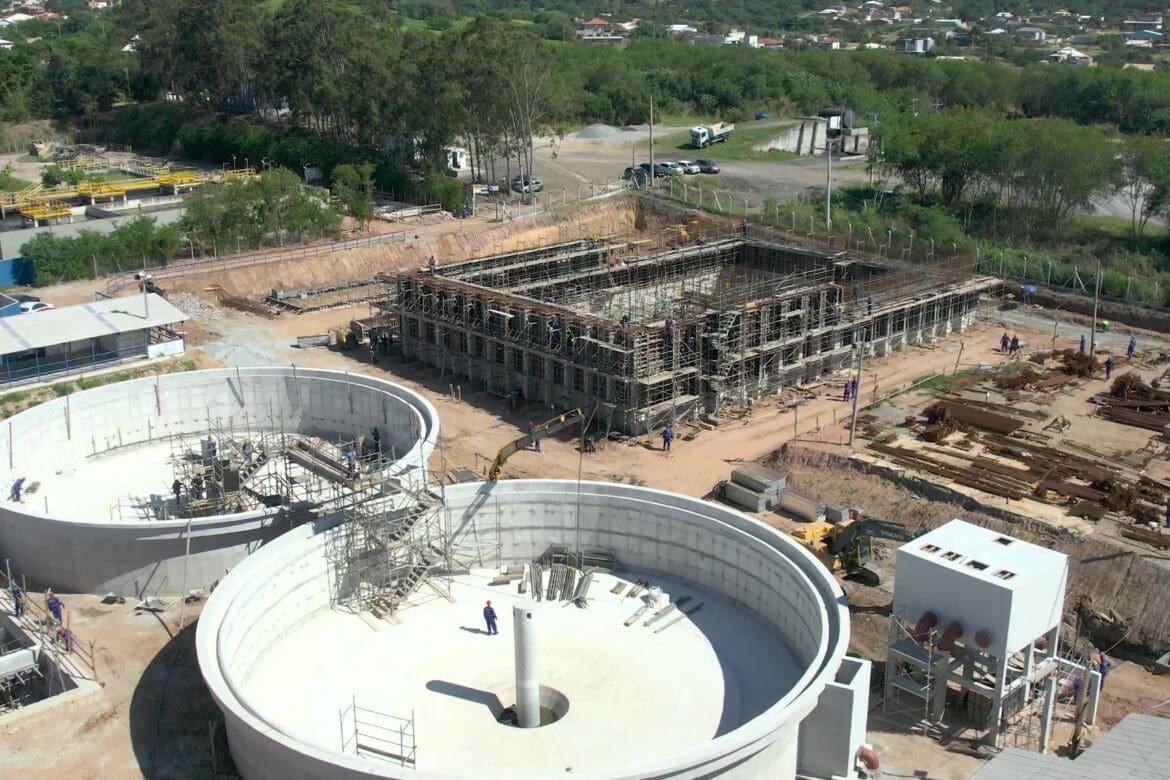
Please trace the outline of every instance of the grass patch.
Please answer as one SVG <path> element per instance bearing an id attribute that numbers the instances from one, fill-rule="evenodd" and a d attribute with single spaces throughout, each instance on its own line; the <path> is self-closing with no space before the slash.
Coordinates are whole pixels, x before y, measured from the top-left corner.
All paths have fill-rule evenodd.
<path id="1" fill-rule="evenodd" d="M 1102 215 L 1079 215 L 1073 218 L 1073 222 L 1083 227 L 1108 236 L 1124 238 L 1130 237 L 1131 221 L 1129 217 Z M 1143 233 L 1144 238 L 1164 238 L 1168 235 L 1166 225 L 1155 219 L 1151 219 L 1147 224 Z"/>
<path id="2" fill-rule="evenodd" d="M 751 147 L 781 133 L 795 122 L 776 123 L 765 120 L 760 122 L 750 121 L 739 123 L 728 140 L 703 149 L 692 147 L 689 130 L 671 133 L 655 139 L 654 145 L 656 156 L 665 159 L 672 155 L 681 159 L 694 159 L 698 157 L 715 161 L 781 162 L 797 158 L 796 154 L 782 150 L 758 151 Z M 639 150 L 648 153 L 649 142 L 638 143 Z"/>
<path id="3" fill-rule="evenodd" d="M 983 369 L 973 368 L 947 374 L 936 374 L 909 388 L 913 390 L 921 390 L 939 393 L 946 393 L 959 390 L 989 376 L 989 372 Z"/>
<path id="4" fill-rule="evenodd" d="M 0 191 L 7 192 L 18 192 L 32 185 L 34 182 L 15 177 L 8 174 L 0 173 Z"/>

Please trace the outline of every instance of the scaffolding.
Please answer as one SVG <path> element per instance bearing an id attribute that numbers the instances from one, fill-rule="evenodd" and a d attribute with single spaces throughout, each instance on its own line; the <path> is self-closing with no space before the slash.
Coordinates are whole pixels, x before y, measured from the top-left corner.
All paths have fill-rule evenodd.
<path id="1" fill-rule="evenodd" d="M 340 710 L 339 715 L 342 753 L 396 763 L 401 766 L 414 766 L 416 762 L 415 716 L 412 710 L 409 719 L 358 706 L 354 695 L 350 704 Z"/>
<path id="2" fill-rule="evenodd" d="M 890 632 L 886 665 L 883 704 L 883 712 L 885 716 L 908 721 L 911 731 L 927 735 L 931 734 L 937 726 L 930 710 L 935 683 L 935 665 L 941 656 L 937 649 L 938 633 L 933 627 L 916 634 L 913 626 L 907 623 L 904 610 L 899 610 L 890 617 Z"/>
<path id="3" fill-rule="evenodd" d="M 727 408 L 846 367 L 859 340 L 882 352 L 945 335 L 969 323 L 979 292 L 994 281 L 974 277 L 971 261 L 958 257 L 922 264 L 801 247 L 777 231 L 753 229 L 750 237 L 679 229 L 562 243 L 387 277 L 396 293 L 379 307 L 397 316 L 404 357 L 438 367 L 444 375 L 476 382 L 499 396 L 519 396 L 559 408 L 598 408 L 597 422 L 630 433 L 641 433 L 706 412 L 718 416 Z"/>

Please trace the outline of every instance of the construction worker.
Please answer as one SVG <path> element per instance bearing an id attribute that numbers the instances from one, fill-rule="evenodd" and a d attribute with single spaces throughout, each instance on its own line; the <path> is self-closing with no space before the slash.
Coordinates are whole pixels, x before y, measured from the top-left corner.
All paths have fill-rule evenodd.
<path id="1" fill-rule="evenodd" d="M 1115 365 L 1113 358 L 1110 355 L 1106 360 L 1104 364 L 1105 370 L 1105 380 L 1109 381 L 1110 377 Z"/>
<path id="2" fill-rule="evenodd" d="M 1015 355 L 1020 349 L 1020 343 L 1018 335 L 1013 334 L 1010 343 L 1010 348 L 1009 355 Z"/>
<path id="3" fill-rule="evenodd" d="M 253 464 L 254 449 L 250 441 L 245 439 L 242 445 L 242 453 L 244 458 L 245 464 L 249 466 Z"/>
<path id="4" fill-rule="evenodd" d="M 21 502 L 23 490 L 23 486 L 26 480 L 26 478 L 22 476 L 12 484 L 10 499 L 16 502 Z"/>
<path id="5" fill-rule="evenodd" d="M 1006 331 L 1005 331 L 1000 341 L 1000 350 L 1002 354 L 1007 354 L 1009 350 L 1010 338 Z"/>
<path id="6" fill-rule="evenodd" d="M 180 480 L 176 478 L 173 482 L 172 488 L 175 498 L 176 507 L 181 506 L 181 498 L 182 484 Z"/>
<path id="7" fill-rule="evenodd" d="M 14 582 L 11 585 L 11 592 L 14 604 L 14 616 L 18 618 L 23 617 L 25 610 L 25 598 L 23 590 Z"/>
<path id="8" fill-rule="evenodd" d="M 489 599 L 483 609 L 483 615 L 489 636 L 498 634 L 497 621 L 497 616 L 495 611 L 492 606 L 492 603 Z"/>
<path id="9" fill-rule="evenodd" d="M 532 439 L 532 445 L 535 452 L 541 452 L 541 447 L 540 440 L 537 436 L 536 426 L 533 421 L 529 420 L 527 424 L 528 432 L 529 435 Z"/>
<path id="10" fill-rule="evenodd" d="M 210 435 L 207 439 L 207 453 L 209 458 L 213 460 L 217 458 L 217 447 L 218 449 L 217 441 L 214 435 Z"/>
<path id="11" fill-rule="evenodd" d="M 672 422 L 668 421 L 665 426 L 662 432 L 663 445 L 662 447 L 663 451 L 670 451 L 672 442 L 674 437 L 674 434 Z"/>
<path id="12" fill-rule="evenodd" d="M 1081 334 L 1079 342 L 1079 351 L 1081 354 L 1085 354 L 1086 344 L 1086 338 L 1084 334 Z"/>
<path id="13" fill-rule="evenodd" d="M 51 588 L 46 591 L 46 605 L 53 618 L 57 623 L 61 624 L 64 604 Z"/>
<path id="14" fill-rule="evenodd" d="M 1094 663 L 1101 678 L 1101 689 L 1104 690 L 1107 675 L 1112 665 L 1111 661 L 1108 657 L 1105 652 L 1101 652 Z"/>
<path id="15" fill-rule="evenodd" d="M 849 400 L 851 396 L 852 383 L 852 379 L 846 379 L 843 385 L 843 393 L 842 400 Z"/>
<path id="16" fill-rule="evenodd" d="M 1127 361 L 1132 359 L 1134 354 L 1136 350 L 1136 336 L 1131 335 L 1127 348 Z"/>
<path id="17" fill-rule="evenodd" d="M 203 500 L 204 484 L 202 475 L 198 474 L 192 479 L 191 494 L 197 500 Z"/>

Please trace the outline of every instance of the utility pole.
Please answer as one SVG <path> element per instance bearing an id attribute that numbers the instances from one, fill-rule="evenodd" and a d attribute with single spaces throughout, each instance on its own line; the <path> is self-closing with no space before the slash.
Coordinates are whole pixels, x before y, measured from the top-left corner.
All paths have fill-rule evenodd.
<path id="1" fill-rule="evenodd" d="M 649 134 L 649 161 L 650 169 L 648 172 L 651 186 L 655 183 L 654 160 L 654 152 L 653 148 L 654 138 L 653 134 L 654 114 L 654 105 L 653 96 L 651 93 L 650 98 L 650 111 Z"/>
<path id="2" fill-rule="evenodd" d="M 848 444 L 851 449 L 854 445 L 855 432 L 857 427 L 858 407 L 858 401 L 860 394 L 860 382 L 862 371 L 864 348 L 864 344 L 859 340 L 855 333 L 855 346 L 857 350 L 857 362 L 856 369 L 857 387 L 854 388 L 852 402 L 852 407 L 849 440 Z"/>
<path id="3" fill-rule="evenodd" d="M 826 157 L 827 163 L 825 215 L 825 219 L 827 235 L 831 234 L 831 181 L 832 165 L 833 139 L 830 137 L 826 137 Z M 827 127 L 825 132 L 828 133 Z"/>
<path id="4" fill-rule="evenodd" d="M 149 290 L 146 258 L 144 253 L 142 257 L 143 263 L 143 270 L 141 283 L 143 295 L 144 309 L 144 317 L 149 320 Z"/>
<path id="5" fill-rule="evenodd" d="M 878 120 L 878 114 L 874 113 L 871 115 L 873 122 L 869 136 L 868 144 L 869 160 L 868 183 L 869 189 L 872 190 L 874 186 L 874 172 L 877 162 L 877 150 L 873 131 L 876 127 Z"/>
<path id="6" fill-rule="evenodd" d="M 1092 326 L 1090 345 L 1090 356 L 1095 355 L 1096 347 L 1096 339 L 1098 319 L 1098 306 L 1101 283 L 1101 264 L 1099 258 L 1097 261 L 1095 291 L 1093 303 Z"/>

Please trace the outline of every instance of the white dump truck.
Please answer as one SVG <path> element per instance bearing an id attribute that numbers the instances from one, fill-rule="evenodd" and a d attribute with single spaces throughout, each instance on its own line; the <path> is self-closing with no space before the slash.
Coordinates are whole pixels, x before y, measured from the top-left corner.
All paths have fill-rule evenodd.
<path id="1" fill-rule="evenodd" d="M 690 132 L 693 146 L 697 148 L 704 148 L 718 142 L 722 142 L 728 139 L 736 126 L 732 123 L 721 122 L 714 125 L 706 125 L 691 127 Z"/>

